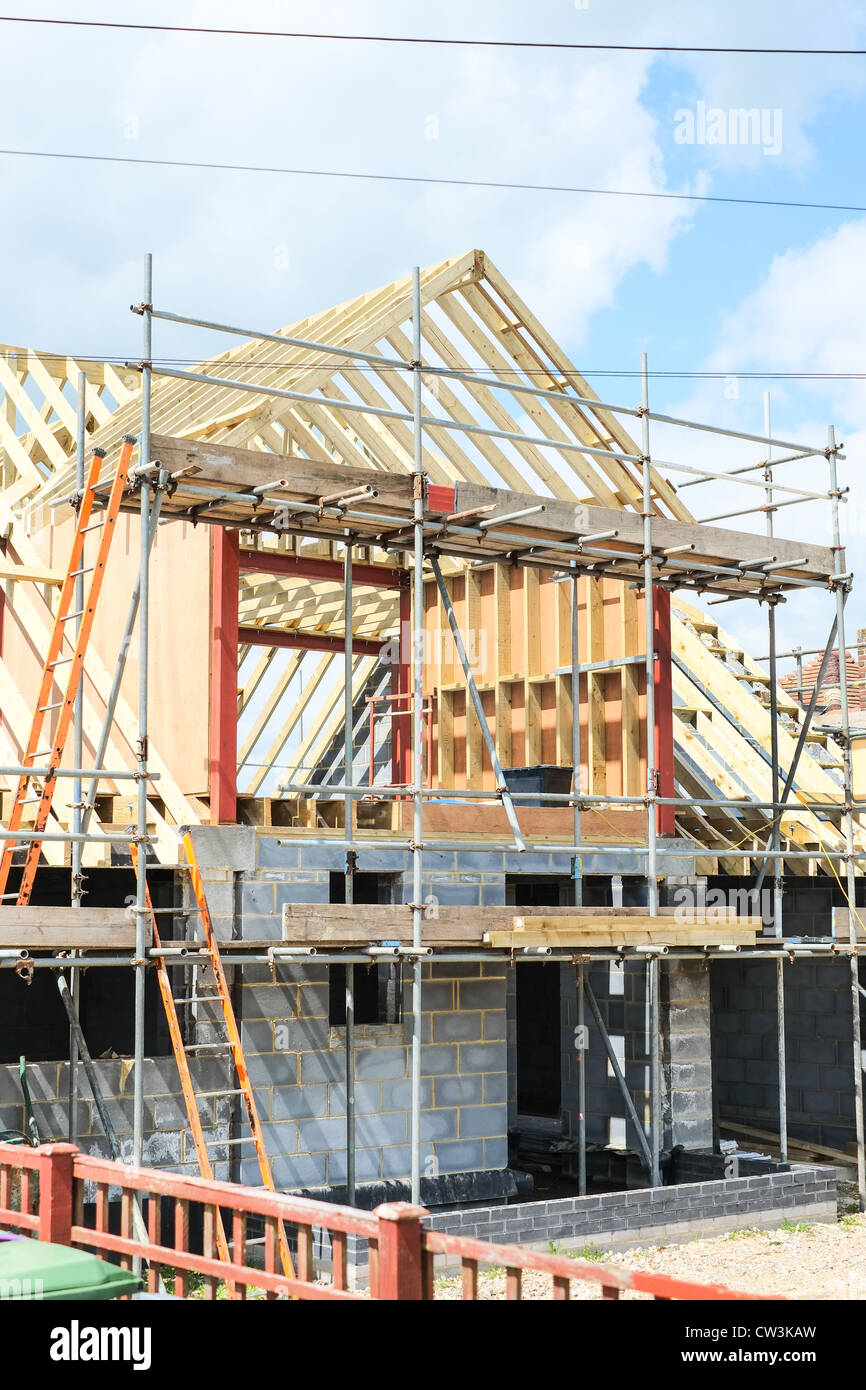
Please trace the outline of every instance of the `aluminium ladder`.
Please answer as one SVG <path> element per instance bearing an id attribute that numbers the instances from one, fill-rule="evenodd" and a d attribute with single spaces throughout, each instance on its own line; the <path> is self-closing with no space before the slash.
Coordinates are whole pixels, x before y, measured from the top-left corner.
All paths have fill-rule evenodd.
<path id="1" fill-rule="evenodd" d="M 242 1096 L 263 1186 L 270 1191 L 276 1190 L 270 1161 L 245 1058 L 239 1029 L 216 935 L 212 923 L 191 835 L 187 832 L 182 838 L 196 904 L 194 913 L 200 917 L 203 935 L 202 941 L 213 978 L 213 985 L 196 984 L 191 994 L 178 996 L 173 993 L 169 971 L 162 956 L 157 957 L 158 980 L 190 1127 L 202 1178 L 213 1179 L 213 1171 L 209 1147 L 249 1144 L 249 1137 L 206 1141 L 197 1100 L 222 1096 Z M 185 1045 L 177 1006 L 191 1003 L 219 1004 L 225 1033 L 225 1041 Z M 230 1053 L 237 1084 L 235 1088 L 196 1092 L 189 1064 L 189 1054 L 204 1051 Z M 279 1222 L 278 1237 L 281 1265 L 287 1278 L 295 1277 L 284 1225 Z M 221 1218 L 217 1211 L 215 1238 L 220 1259 L 230 1263 L 229 1244 Z M 151 914 L 154 947 L 162 949 L 155 915 L 148 889 L 145 902 Z M 131 848 L 134 867 L 138 862 L 138 848 L 134 843 Z M 203 987 L 213 992 L 202 993 Z"/>
<path id="2" fill-rule="evenodd" d="M 33 832 L 41 834 L 49 821 L 59 768 L 74 715 L 75 698 L 82 681 L 85 658 L 132 457 L 135 436 L 123 436 L 121 452 L 104 511 L 96 521 L 90 521 L 97 493 L 104 493 L 106 485 L 98 481 L 105 450 L 94 449 L 86 484 L 77 501 L 77 516 L 70 558 L 62 585 L 28 741 L 21 766 L 34 767 L 38 760 L 47 759 L 47 776 L 39 780 L 30 772 L 20 775 L 7 829 L 14 834 L 21 829 L 25 805 L 37 803 Z M 41 839 L 29 843 L 17 899 L 19 907 L 29 904 L 41 852 Z M 26 832 L 5 841 L 0 863 L 0 902 L 7 896 L 5 891 L 18 840 L 27 840 Z M 82 610 L 73 611 L 76 578 L 91 575 Z M 92 566 L 84 563 L 87 534 L 99 530 L 99 550 Z M 39 748 L 47 713 L 60 712 L 48 747 Z M 69 666 L 61 700 L 50 700 L 55 684 L 61 685 L 57 672 L 60 667 Z M 66 624 L 75 619 L 81 619 L 74 637 L 67 631 Z M 66 642 L 72 646 L 72 655 L 62 655 Z"/>

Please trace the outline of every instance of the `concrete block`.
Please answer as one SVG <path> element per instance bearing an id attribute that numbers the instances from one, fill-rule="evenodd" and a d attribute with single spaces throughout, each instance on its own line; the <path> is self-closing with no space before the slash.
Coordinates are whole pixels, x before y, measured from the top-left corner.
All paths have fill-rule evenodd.
<path id="1" fill-rule="evenodd" d="M 385 1079 L 400 1079 L 405 1077 L 407 1069 L 407 1050 L 402 1045 L 389 1048 L 358 1048 L 355 1054 L 355 1075 L 360 1080 Z"/>
<path id="2" fill-rule="evenodd" d="M 292 869 L 299 867 L 299 850 L 297 846 L 280 845 L 276 836 L 259 834 L 257 838 L 257 861 L 260 869 Z"/>
<path id="3" fill-rule="evenodd" d="M 272 1022 L 274 1050 L 278 1052 L 300 1052 L 328 1050 L 330 1045 L 330 1030 L 326 1016 L 313 1018 L 277 1019 Z"/>
<path id="4" fill-rule="evenodd" d="M 411 1149 L 409 1145 L 398 1145 L 385 1148 L 381 1150 L 381 1174 L 383 1178 L 408 1179 L 411 1173 Z M 428 1166 L 432 1157 L 432 1150 L 428 1147 L 421 1150 L 421 1165 L 422 1177 L 426 1174 Z"/>
<path id="5" fill-rule="evenodd" d="M 246 881 L 240 883 L 239 905 L 242 916 L 250 915 L 257 916 L 272 916 L 275 911 L 275 887 L 273 882 Z"/>
<path id="6" fill-rule="evenodd" d="M 506 1134 L 507 1128 L 507 1113 L 505 1105 L 487 1105 L 475 1107 L 463 1107 L 460 1111 L 460 1139 L 484 1137 L 493 1137 Z"/>
<path id="7" fill-rule="evenodd" d="M 256 832 L 255 827 L 239 826 L 208 826 L 201 825 L 191 827 L 191 834 L 199 867 L 203 870 L 211 868 L 241 871 L 253 869 L 255 864 Z"/>
<path id="8" fill-rule="evenodd" d="M 358 1116 L 356 1120 L 356 1137 L 358 1145 L 365 1147 L 385 1146 L 404 1143 L 408 1138 L 408 1114 L 402 1111 L 395 1111 L 382 1114 L 373 1114 Z"/>
<path id="9" fill-rule="evenodd" d="M 466 1139 L 454 1141 L 440 1141 L 433 1144 L 438 1168 L 441 1173 L 470 1171 L 482 1169 L 484 1161 L 483 1141 L 479 1139 Z"/>
<path id="10" fill-rule="evenodd" d="M 454 984 L 451 980 L 431 981 L 422 986 L 422 1007 L 425 1012 L 441 1012 L 454 1010 L 455 1005 L 455 989 Z"/>
<path id="11" fill-rule="evenodd" d="M 303 1086 L 325 1082 L 345 1082 L 345 1053 L 341 1048 L 328 1051 L 308 1052 L 300 1054 L 300 1081 Z"/>
<path id="12" fill-rule="evenodd" d="M 245 1050 L 260 1053 L 266 1053 L 274 1050 L 273 1026 L 270 1021 L 258 1019 L 241 1021 L 242 1042 Z"/>
<path id="13" fill-rule="evenodd" d="M 324 1084 L 310 1086 L 301 1086 L 273 1087 L 271 1103 L 271 1120 L 276 1121 L 291 1120 L 312 1117 L 324 1117 L 328 1112 L 328 1087 Z"/>
<path id="14" fill-rule="evenodd" d="M 277 1160 L 274 1164 L 274 1177 L 278 1187 L 289 1190 L 300 1188 L 319 1187 L 326 1185 L 328 1178 L 328 1156 L 326 1152 L 297 1154 Z M 241 1182 L 257 1186 L 262 1183 L 256 1162 L 247 1160 L 241 1166 Z"/>
<path id="15" fill-rule="evenodd" d="M 493 1043 L 460 1043 L 459 1071 L 466 1072 L 502 1071 L 506 1070 L 506 1048 L 504 1043 L 500 1042 Z"/>
<path id="16" fill-rule="evenodd" d="M 480 1041 L 482 1036 L 482 1016 L 480 1012 L 466 1011 L 434 1014 L 432 1019 L 433 1029 L 432 1034 L 434 1043 L 444 1043 L 458 1041 Z"/>
<path id="17" fill-rule="evenodd" d="M 458 982 L 458 998 L 457 1007 L 461 1010 L 504 1010 L 505 998 L 504 978 L 466 980 Z"/>
<path id="18" fill-rule="evenodd" d="M 298 991 L 294 984 L 280 982 L 275 984 L 243 984 L 240 994 L 240 1013 L 244 1020 L 259 1018 L 268 1020 L 293 1018 L 296 1013 Z"/>
<path id="19" fill-rule="evenodd" d="M 345 1120 L 338 1118 L 313 1118 L 305 1120 L 300 1120 L 298 1124 L 298 1149 L 302 1152 L 313 1152 L 323 1150 L 337 1149 L 345 1146 L 346 1134 Z"/>
<path id="20" fill-rule="evenodd" d="M 329 986 L 325 984 L 306 984 L 299 987 L 298 994 L 298 1018 L 327 1018 L 329 1010 Z"/>
<path id="21" fill-rule="evenodd" d="M 483 1038 L 485 1042 L 496 1041 L 502 1041 L 506 1040 L 507 1024 L 505 1009 L 493 1009 L 484 1011 L 483 1018 Z"/>
<path id="22" fill-rule="evenodd" d="M 434 1094 L 436 1106 L 482 1104 L 484 1097 L 484 1084 L 488 1078 L 482 1073 L 464 1075 L 436 1076 L 434 1083 Z"/>
<path id="23" fill-rule="evenodd" d="M 144 1136 L 142 1148 L 142 1161 L 144 1166 L 153 1167 L 173 1167 L 181 1162 L 181 1132 L 150 1133 Z M 128 1155 L 124 1153 L 124 1161 L 132 1161 L 132 1141 L 130 1136 L 128 1150 Z"/>
<path id="24" fill-rule="evenodd" d="M 277 912 L 281 918 L 283 906 L 287 903 L 300 904 L 327 904 L 330 900 L 330 893 L 329 884 L 325 881 L 315 881 L 303 882 L 296 879 L 288 883 L 277 885 L 275 895 Z"/>
<path id="25" fill-rule="evenodd" d="M 503 1072 L 499 1073 L 483 1073 L 484 1086 L 483 1091 L 483 1102 L 487 1104 L 504 1102 L 507 1097 L 507 1091 L 508 1073 Z M 475 1079 L 470 1076 L 467 1080 Z"/>
<path id="26" fill-rule="evenodd" d="M 458 1072 L 458 1049 L 456 1044 L 448 1045 L 423 1045 L 421 1052 L 421 1067 L 422 1075 L 452 1074 Z"/>
<path id="27" fill-rule="evenodd" d="M 422 1112 L 421 1119 L 421 1134 L 422 1140 L 456 1140 L 459 1134 L 458 1123 L 458 1111 L 454 1109 L 437 1109 Z"/>
<path id="28" fill-rule="evenodd" d="M 382 1104 L 381 1096 L 382 1086 L 378 1081 L 355 1082 L 354 1094 L 356 1115 L 362 1114 L 377 1113 L 384 1109 L 398 1109 L 404 1107 L 396 1106 L 386 1106 Z M 331 1083 L 328 1087 L 328 1115 L 333 1116 L 346 1116 L 346 1087 L 344 1083 Z M 408 1083 L 385 1083 L 390 1084 L 403 1085 Z"/>
<path id="29" fill-rule="evenodd" d="M 445 883 L 437 882 L 429 886 L 429 891 L 439 904 L 443 906 L 476 906 L 479 902 L 481 889 L 479 884 L 465 883 Z"/>
<path id="30" fill-rule="evenodd" d="M 245 1060 L 253 1087 L 266 1087 L 296 1084 L 298 1077 L 298 1058 L 296 1053 L 282 1052 L 269 1054 L 249 1054 Z"/>
<path id="31" fill-rule="evenodd" d="M 411 1079 L 386 1080 L 381 1083 L 381 1104 L 380 1108 L 384 1112 L 395 1110 L 408 1110 L 411 1105 Z M 421 1077 L 421 1103 L 422 1109 L 430 1108 L 433 1104 L 433 1092 L 434 1082 L 428 1077 Z M 444 1103 L 437 1098 L 436 1104 Z"/>
<path id="32" fill-rule="evenodd" d="M 381 1176 L 381 1163 L 380 1150 L 376 1148 L 369 1149 L 357 1148 L 355 1155 L 355 1174 L 358 1181 L 374 1181 Z M 347 1172 L 345 1149 L 341 1150 L 334 1149 L 328 1153 L 327 1180 L 330 1185 L 346 1183 Z"/>

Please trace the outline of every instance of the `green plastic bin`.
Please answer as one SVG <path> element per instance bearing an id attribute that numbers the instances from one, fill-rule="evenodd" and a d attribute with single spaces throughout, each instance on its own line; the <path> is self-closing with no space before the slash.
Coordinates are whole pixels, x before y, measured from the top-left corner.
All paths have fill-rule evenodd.
<path id="1" fill-rule="evenodd" d="M 139 1277 L 90 1253 L 66 1246 L 26 1239 L 0 1243 L 0 1300 L 70 1300 L 93 1301 L 110 1300 L 139 1291 L 144 1283 Z"/>

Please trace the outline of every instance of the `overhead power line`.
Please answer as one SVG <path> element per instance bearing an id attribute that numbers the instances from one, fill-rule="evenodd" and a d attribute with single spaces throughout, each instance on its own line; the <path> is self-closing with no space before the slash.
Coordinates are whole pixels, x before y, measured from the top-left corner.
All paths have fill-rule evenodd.
<path id="1" fill-rule="evenodd" d="M 663 200 L 852 213 L 866 213 L 866 206 L 776 199 L 759 199 L 719 195 L 706 195 L 649 190 L 605 189 L 575 186 L 398 174 L 298 168 L 190 160 L 178 160 L 9 148 L 0 150 L 0 156 L 102 163 L 224 172 L 233 172 L 358 181 L 483 189 Z"/>
<path id="2" fill-rule="evenodd" d="M 496 39 L 291 31 L 179 25 L 7 15 L 2 15 L 0 22 L 83 28 L 200 35 L 403 45 L 561 51 L 589 51 L 802 56 L 864 56 L 866 49 L 838 48 L 751 47 L 739 46 L 620 44 L 540 40 Z"/>

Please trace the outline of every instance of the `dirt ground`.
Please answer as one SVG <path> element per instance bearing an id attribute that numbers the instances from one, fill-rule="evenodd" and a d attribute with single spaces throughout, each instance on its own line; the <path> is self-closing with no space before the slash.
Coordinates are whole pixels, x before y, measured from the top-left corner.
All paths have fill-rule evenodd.
<path id="1" fill-rule="evenodd" d="M 801 1300 L 866 1300 L 866 1214 L 843 1214 L 836 1224 L 784 1224 L 773 1231 L 740 1230 L 724 1236 L 678 1244 L 612 1252 L 559 1248 L 551 1253 L 603 1261 L 609 1265 L 662 1273 L 693 1282 L 722 1284 L 741 1291 Z M 528 1271 L 524 1273 L 523 1296 L 528 1299 L 551 1299 L 550 1277 Z M 505 1299 L 504 1271 L 495 1271 L 479 1277 L 479 1298 Z M 437 1299 L 460 1298 L 459 1280 L 439 1279 L 434 1293 Z M 571 1284 L 571 1299 L 600 1298 L 599 1286 L 576 1281 Z M 622 1298 L 641 1298 L 646 1296 L 623 1292 Z"/>

